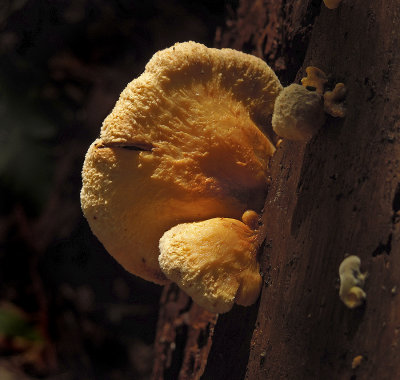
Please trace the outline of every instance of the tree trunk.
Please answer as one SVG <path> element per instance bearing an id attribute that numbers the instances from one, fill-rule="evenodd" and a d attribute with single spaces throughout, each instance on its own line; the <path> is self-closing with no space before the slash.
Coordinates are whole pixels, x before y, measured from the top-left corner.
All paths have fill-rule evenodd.
<path id="1" fill-rule="evenodd" d="M 321 1 L 269 0 L 260 1 L 242 0 L 237 13 L 237 20 L 231 21 L 229 30 L 217 35 L 217 46 L 231 47 L 263 57 L 273 67 L 284 84 L 300 80 L 307 66 L 316 66 L 329 74 L 333 82 L 344 82 L 347 88 L 347 116 L 342 119 L 329 118 L 317 136 L 307 144 L 283 141 L 271 163 L 272 184 L 266 202 L 263 217 L 267 238 L 261 258 L 264 285 L 258 305 L 248 308 L 235 307 L 230 313 L 220 316 L 214 332 L 213 342 L 202 379 L 373 379 L 396 379 L 400 372 L 400 299 L 397 294 L 400 289 L 400 95 L 400 19 L 400 2 L 393 0 L 346 0 L 335 10 L 328 10 Z M 340 300 L 338 266 L 347 253 L 361 257 L 363 271 L 369 272 L 366 284 L 367 303 L 362 307 L 350 311 Z M 352 368 L 353 359 L 360 355 L 363 360 Z"/>

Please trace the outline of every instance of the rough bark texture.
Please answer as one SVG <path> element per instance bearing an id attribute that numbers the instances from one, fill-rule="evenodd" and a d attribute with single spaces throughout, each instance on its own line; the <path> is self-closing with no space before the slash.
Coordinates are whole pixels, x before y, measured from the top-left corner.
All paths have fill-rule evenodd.
<path id="1" fill-rule="evenodd" d="M 395 379 L 400 372 L 400 299 L 398 295 L 400 272 L 400 171 L 400 97 L 400 54 L 398 50 L 400 35 L 400 4 L 394 0 L 344 0 L 337 10 L 329 10 L 319 1 L 259 1 L 241 0 L 237 20 L 229 22 L 227 31 L 217 34 L 217 46 L 231 47 L 265 57 L 285 84 L 300 79 L 306 67 L 312 65 L 319 67 L 331 76 L 332 82 L 344 82 L 348 89 L 348 113 L 345 119 L 329 118 L 320 133 L 307 145 L 286 141 L 279 147 L 271 166 L 272 183 L 265 206 L 264 220 L 267 237 L 261 261 L 265 285 L 261 294 L 256 323 L 252 317 L 257 311 L 257 306 L 244 310 L 237 308 L 220 318 L 216 327 L 210 354 L 203 378 L 256 379 Z M 358 255 L 362 260 L 362 269 L 370 274 L 366 284 L 367 304 L 355 310 L 348 310 L 338 297 L 338 266 L 347 253 Z M 363 358 L 360 365 L 352 369 L 352 359 L 360 354 Z M 242 338 L 238 346 L 231 343 L 237 330 Z M 244 338 L 252 334 L 251 340 Z"/>
<path id="2" fill-rule="evenodd" d="M 203 373 L 212 342 L 211 339 L 218 316 L 205 310 L 192 302 L 191 298 L 181 291 L 174 283 L 165 287 L 162 294 L 160 312 L 155 345 L 155 354 L 156 358 L 153 370 L 153 379 L 171 379 L 169 380 L 199 379 Z"/>
<path id="3" fill-rule="evenodd" d="M 247 377 L 253 379 L 365 378 L 394 379 L 400 373 L 398 340 L 400 317 L 400 298 L 396 295 L 400 276 L 400 258 L 398 213 L 399 207 L 399 172 L 400 144 L 399 116 L 400 56 L 398 52 L 400 31 L 399 24 L 400 3 L 393 1 L 344 1 L 338 10 L 331 11 L 323 7 L 315 23 L 303 68 L 313 64 L 331 75 L 335 81 L 343 81 L 349 90 L 347 98 L 348 112 L 346 119 L 330 119 L 315 139 L 305 147 L 284 141 L 275 158 L 272 167 L 273 184 L 265 208 L 267 242 L 262 261 L 263 270 L 270 279 L 269 286 L 264 288 L 253 338 Z M 368 301 L 364 308 L 348 310 L 338 299 L 338 267 L 344 255 L 349 253 L 361 256 L 363 268 L 370 274 L 366 285 Z M 361 354 L 364 359 L 358 368 L 352 370 L 352 359 Z"/>
<path id="4" fill-rule="evenodd" d="M 236 20 L 228 20 L 229 29 L 223 33 L 217 31 L 216 42 L 217 47 L 229 47 L 252 54 L 264 59 L 272 67 L 279 77 L 282 83 L 289 84 L 294 80 L 294 76 L 303 62 L 314 20 L 320 9 L 321 0 L 296 1 L 292 0 L 241 0 Z"/>

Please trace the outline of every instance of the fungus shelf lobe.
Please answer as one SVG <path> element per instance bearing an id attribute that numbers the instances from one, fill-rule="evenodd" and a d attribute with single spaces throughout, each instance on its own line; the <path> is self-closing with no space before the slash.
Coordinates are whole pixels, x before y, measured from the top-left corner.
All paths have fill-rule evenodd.
<path id="1" fill-rule="evenodd" d="M 193 298 L 196 303 L 210 311 L 221 313 L 230 310 L 234 302 L 244 306 L 252 305 L 258 297 L 262 281 L 259 271 L 259 265 L 256 258 L 259 246 L 257 242 L 257 233 L 239 220 L 228 218 L 213 218 L 201 222 L 180 224 L 172 228 L 164 234 L 160 240 L 160 250 L 159 263 L 164 273 L 188 294 Z"/>

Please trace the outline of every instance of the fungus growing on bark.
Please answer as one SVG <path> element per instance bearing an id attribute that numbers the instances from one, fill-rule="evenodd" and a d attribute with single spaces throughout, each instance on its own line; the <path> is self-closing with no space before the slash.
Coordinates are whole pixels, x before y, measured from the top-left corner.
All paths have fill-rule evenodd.
<path id="1" fill-rule="evenodd" d="M 333 91 L 329 91 L 325 92 L 324 97 L 324 108 L 325 112 L 334 117 L 345 117 L 346 113 L 346 110 L 344 102 L 346 96 L 347 90 L 343 83 L 337 83 Z"/>
<path id="2" fill-rule="evenodd" d="M 364 285 L 365 280 L 367 275 L 360 272 L 361 261 L 359 257 L 353 255 L 349 256 L 343 260 L 339 267 L 340 284 L 340 288 L 339 295 L 341 299 L 348 308 L 355 308 L 359 306 L 364 302 L 366 298 L 366 294 L 362 288 Z"/>
<path id="3" fill-rule="evenodd" d="M 159 268 L 159 241 L 165 232 L 171 230 L 163 237 L 161 263 L 167 263 L 166 252 L 178 257 L 180 250 L 174 252 L 166 237 L 180 231 L 179 238 L 187 247 L 187 242 L 193 241 L 192 230 L 213 249 L 219 244 L 226 244 L 214 252 L 214 262 L 222 264 L 217 282 L 208 291 L 199 284 L 193 289 L 203 289 L 212 299 L 200 303 L 217 312 L 227 311 L 235 299 L 242 304 L 253 303 L 258 296 L 260 279 L 256 257 L 257 246 L 254 242 L 256 232 L 242 222 L 228 218 L 239 219 L 246 210 L 262 210 L 268 182 L 267 167 L 275 148 L 263 132 L 263 126 L 267 124 L 273 110 L 275 99 L 282 87 L 272 70 L 259 58 L 229 49 L 210 49 L 198 43 L 188 42 L 179 44 L 155 54 L 140 77 L 129 83 L 111 113 L 104 121 L 99 138 L 90 147 L 85 158 L 81 196 L 82 208 L 92 230 L 108 251 L 129 272 L 159 284 L 167 284 L 172 277 L 169 263 Z M 230 300 L 211 306 L 215 295 L 224 293 L 226 284 L 221 278 L 229 278 L 233 286 L 229 291 Z M 243 221 L 254 227 L 257 223 L 254 214 L 245 214 Z M 179 224 L 188 222 L 200 222 L 192 225 Z M 210 232 L 210 226 L 215 226 L 215 232 Z M 228 257 L 217 257 L 217 252 Z M 209 254 L 203 246 L 202 253 Z M 234 272 L 241 267 L 243 272 Z M 196 244 L 190 249 L 195 252 Z M 207 276 L 215 276 L 215 271 Z"/>
<path id="4" fill-rule="evenodd" d="M 272 125 L 275 133 L 282 137 L 292 140 L 309 140 L 318 130 L 323 124 L 325 120 L 325 116 L 323 106 L 323 98 L 315 91 L 310 91 L 298 84 L 293 84 L 283 89 L 277 98 L 272 119 Z"/>
<path id="5" fill-rule="evenodd" d="M 87 152 L 82 174 L 83 184 L 81 195 L 82 208 L 92 230 L 108 251 L 126 270 L 147 280 L 163 285 L 173 280 L 198 303 L 211 311 L 227 312 L 233 304 L 250 305 L 257 299 L 261 287 L 257 251 L 262 239 L 258 230 L 259 218 L 257 213 L 263 206 L 269 181 L 268 162 L 276 149 L 262 130 L 269 124 L 275 106 L 274 127 L 277 134 L 290 139 L 309 139 L 324 121 L 321 96 L 298 85 L 292 85 L 284 90 L 271 68 L 259 58 L 230 49 L 211 49 L 195 42 L 178 43 L 153 55 L 142 75 L 127 85 L 111 113 L 104 121 L 99 138 L 93 143 Z M 281 91 L 280 101 L 274 102 Z"/>
<path id="6" fill-rule="evenodd" d="M 353 370 L 359 367 L 361 364 L 364 358 L 362 355 L 358 355 L 354 357 L 352 361 L 352 366 L 351 366 Z"/>
<path id="7" fill-rule="evenodd" d="M 325 85 L 328 81 L 328 79 L 325 73 L 320 69 L 316 67 L 310 66 L 305 69 L 307 70 L 306 71 L 307 77 L 302 78 L 301 81 L 302 85 L 306 88 L 311 91 L 314 90 L 320 95 L 324 94 L 324 89 Z"/>
<path id="8" fill-rule="evenodd" d="M 257 233 L 239 220 L 228 218 L 213 218 L 201 222 L 180 224 L 172 228 L 164 234 L 160 240 L 160 252 L 159 261 L 161 268 L 168 278 L 179 285 L 196 303 L 210 311 L 222 313 L 230 310 L 234 302 L 244 306 L 249 306 L 255 302 L 260 291 L 262 279 L 259 273 L 259 265 L 256 258 L 259 245 Z"/>
<path id="9" fill-rule="evenodd" d="M 336 9 L 338 7 L 342 0 L 324 0 L 324 2 L 325 6 L 329 9 Z"/>

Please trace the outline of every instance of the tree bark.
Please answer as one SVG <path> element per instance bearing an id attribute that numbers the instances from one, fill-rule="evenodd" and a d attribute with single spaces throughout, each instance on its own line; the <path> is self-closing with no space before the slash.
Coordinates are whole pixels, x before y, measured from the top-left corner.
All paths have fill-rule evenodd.
<path id="1" fill-rule="evenodd" d="M 153 368 L 152 379 L 173 380 L 198 379 L 203 374 L 212 342 L 212 337 L 215 325 L 219 315 L 207 311 L 192 302 L 191 298 L 179 289 L 174 283 L 165 287 L 162 294 L 160 305 L 160 310 L 155 345 L 155 362 Z"/>
<path id="2" fill-rule="evenodd" d="M 271 163 L 272 184 L 266 201 L 263 218 L 267 237 L 261 259 L 264 284 L 259 304 L 247 309 L 236 307 L 229 314 L 219 317 L 203 379 L 350 379 L 395 379 L 400 372 L 400 299 L 397 294 L 400 287 L 400 122 L 400 53 L 398 48 L 400 36 L 400 2 L 393 0 L 344 0 L 336 10 L 328 10 L 321 1 L 269 0 L 259 1 L 241 0 L 236 20 L 231 21 L 229 29 L 219 35 L 216 42 L 219 47 L 232 47 L 261 56 L 273 67 L 284 84 L 300 80 L 307 66 L 316 66 L 329 74 L 332 83 L 344 82 L 348 90 L 346 118 L 341 119 L 329 118 L 317 136 L 307 144 L 283 141 Z M 362 259 L 362 270 L 369 272 L 366 284 L 367 303 L 362 307 L 350 311 L 340 300 L 338 268 L 346 254 L 356 254 Z M 363 360 L 352 369 L 353 359 L 361 354 Z M 241 342 L 232 342 L 238 334 Z"/>
<path id="3" fill-rule="evenodd" d="M 248 368 L 247 377 L 251 379 L 304 378 L 348 379 L 354 376 L 365 378 L 394 379 L 400 372 L 398 337 L 400 330 L 400 298 L 396 295 L 400 273 L 400 258 L 398 213 L 400 206 L 399 177 L 400 143 L 399 117 L 400 57 L 397 47 L 400 35 L 399 20 L 400 4 L 395 1 L 349 1 L 343 2 L 338 9 L 332 11 L 322 7 L 320 15 L 316 19 L 303 67 L 314 65 L 329 73 L 335 82 L 342 81 L 348 87 L 347 105 L 348 111 L 345 119 L 329 119 L 317 137 L 305 147 L 285 141 L 274 158 L 272 169 L 273 184 L 265 206 L 265 223 L 267 230 L 267 242 L 262 261 L 262 269 L 270 278 L 270 286 L 263 289 Z M 340 301 L 338 295 L 338 266 L 346 254 L 356 254 L 362 259 L 362 266 L 369 274 L 366 286 L 367 305 L 355 310 L 349 310 Z M 352 359 L 360 354 L 364 358 L 359 367 L 352 369 Z"/>

